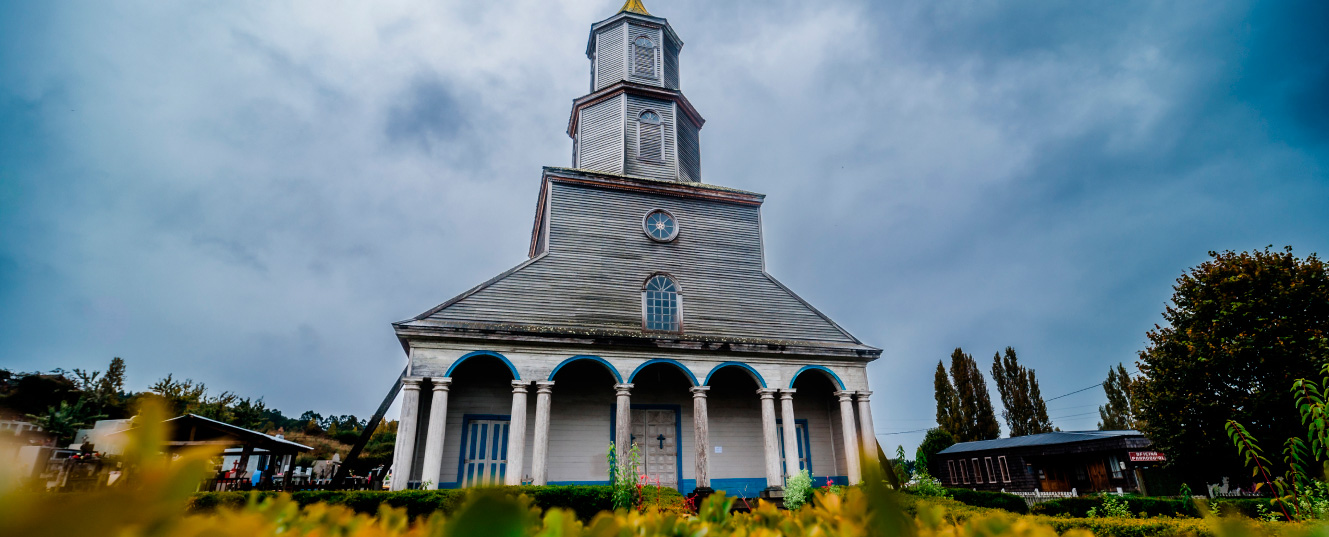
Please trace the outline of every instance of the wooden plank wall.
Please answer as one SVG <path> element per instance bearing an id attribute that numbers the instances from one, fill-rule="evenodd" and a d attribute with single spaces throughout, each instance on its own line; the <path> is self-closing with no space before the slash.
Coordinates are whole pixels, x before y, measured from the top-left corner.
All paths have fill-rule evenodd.
<path id="1" fill-rule="evenodd" d="M 552 189 L 549 254 L 528 266 L 432 315 L 430 319 L 467 322 L 494 322 L 641 331 L 641 286 L 657 270 L 673 274 L 681 288 L 684 332 L 697 335 L 852 343 L 853 339 L 772 282 L 763 272 L 758 207 L 554 183 Z M 655 207 L 671 211 L 681 225 L 678 237 L 673 243 L 654 243 L 642 231 L 642 218 Z"/>
<path id="2" fill-rule="evenodd" d="M 623 173 L 624 153 L 623 141 L 626 134 L 624 129 L 623 112 L 625 96 L 619 95 L 581 110 L 578 125 L 578 168 L 611 173 Z"/>
<path id="3" fill-rule="evenodd" d="M 675 140 L 675 120 L 673 103 L 669 101 L 653 99 L 632 95 L 626 95 L 626 110 L 624 115 L 626 122 L 624 145 L 626 156 L 624 168 L 627 175 L 666 180 L 677 180 Z M 640 114 L 649 109 L 660 115 L 663 124 L 664 140 L 663 159 L 656 161 L 639 158 L 637 122 Z"/>
<path id="4" fill-rule="evenodd" d="M 676 43 L 671 40 L 666 39 L 663 49 L 664 60 L 663 63 L 663 80 L 665 88 L 674 89 L 681 89 L 680 82 L 679 58 L 680 48 Z"/>
<path id="5" fill-rule="evenodd" d="M 602 29 L 596 34 L 595 55 L 596 66 L 592 70 L 594 86 L 593 91 L 607 87 L 627 78 L 626 49 L 626 24 L 615 24 Z"/>
<path id="6" fill-rule="evenodd" d="M 664 42 L 662 29 L 628 23 L 626 26 L 628 30 L 624 51 L 630 64 L 633 57 L 633 43 L 638 36 L 647 36 L 655 45 L 655 72 L 653 76 L 643 76 L 637 75 L 634 68 L 628 66 L 626 79 L 632 82 L 655 86 L 664 86 L 661 75 L 661 52 L 663 48 Z"/>
<path id="7" fill-rule="evenodd" d="M 678 177 L 679 181 L 702 182 L 700 169 L 701 165 L 699 135 L 699 128 L 695 125 L 685 116 L 681 116 L 677 122 L 678 156 Z"/>

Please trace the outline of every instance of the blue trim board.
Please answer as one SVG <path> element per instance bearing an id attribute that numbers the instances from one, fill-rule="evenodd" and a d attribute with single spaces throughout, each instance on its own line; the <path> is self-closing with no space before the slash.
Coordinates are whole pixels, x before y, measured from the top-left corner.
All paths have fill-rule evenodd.
<path id="1" fill-rule="evenodd" d="M 743 368 L 750 372 L 763 389 L 767 387 L 766 381 L 764 379 L 754 368 L 747 364 L 735 361 L 726 361 L 714 367 L 706 376 L 705 381 L 705 385 L 710 385 L 710 379 L 717 371 L 724 367 L 735 366 Z"/>
<path id="2" fill-rule="evenodd" d="M 766 478 L 711 478 L 711 489 L 718 491 L 724 491 L 729 498 L 757 498 L 767 486 Z M 696 479 L 687 479 L 682 482 L 682 490 L 693 491 L 696 487 Z"/>
<path id="3" fill-rule="evenodd" d="M 443 376 L 451 377 L 455 368 L 467 359 L 477 356 L 488 356 L 500 359 L 506 366 L 512 375 L 514 380 L 521 380 L 517 370 L 509 359 L 497 352 L 486 350 L 481 350 L 468 353 L 455 360 L 449 367 Z"/>
<path id="4" fill-rule="evenodd" d="M 462 418 L 462 429 L 458 463 L 457 480 L 452 488 L 460 488 L 460 484 L 464 482 L 464 472 L 467 444 L 469 433 L 469 422 L 473 420 L 508 420 L 510 423 L 511 415 L 483 414 L 464 414 Z M 506 437 L 504 441 L 506 451 Z M 441 482 L 439 488 L 443 488 Z"/>
<path id="5" fill-rule="evenodd" d="M 827 367 L 818 365 L 809 365 L 801 368 L 792 376 L 788 387 L 792 389 L 794 383 L 800 374 L 809 370 L 820 370 L 831 376 L 831 377 L 842 391 L 845 389 L 845 385 L 837 375 Z"/>
<path id="6" fill-rule="evenodd" d="M 548 378 L 549 381 L 553 381 L 554 377 L 561 368 L 570 363 L 580 360 L 588 360 L 595 361 L 605 366 L 611 373 L 614 377 L 617 383 L 623 383 L 621 375 L 616 368 L 603 358 L 591 355 L 577 355 L 569 358 L 558 364 L 551 372 Z"/>
<path id="7" fill-rule="evenodd" d="M 698 382 L 694 374 L 685 366 L 676 360 L 663 358 L 657 358 L 645 362 L 639 365 L 629 376 L 628 381 L 630 384 L 634 380 L 636 375 L 645 367 L 658 363 L 668 363 L 677 367 L 687 376 L 690 381 L 692 386 L 698 386 Z"/>
<path id="8" fill-rule="evenodd" d="M 677 484 L 678 482 L 679 490 L 691 490 L 689 489 L 682 489 L 683 483 L 682 473 L 681 416 L 681 405 L 673 404 L 631 404 L 629 409 L 658 410 L 673 410 L 675 414 L 675 431 Z M 610 442 L 614 442 L 615 438 L 616 420 L 616 403 L 610 406 L 610 425 L 609 432 Z"/>

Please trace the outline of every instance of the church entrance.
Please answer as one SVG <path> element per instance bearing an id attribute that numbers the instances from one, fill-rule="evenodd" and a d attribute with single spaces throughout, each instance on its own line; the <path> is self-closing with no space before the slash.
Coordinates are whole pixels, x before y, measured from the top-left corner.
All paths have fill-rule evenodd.
<path id="1" fill-rule="evenodd" d="M 677 436 L 680 425 L 677 408 L 655 408 L 648 406 L 633 405 L 631 412 L 632 422 L 632 440 L 640 452 L 642 466 L 640 470 L 647 478 L 651 484 L 659 483 L 662 487 L 677 488 L 680 455 Z"/>
<path id="2" fill-rule="evenodd" d="M 506 470 L 507 447 L 509 420 L 506 416 L 501 419 L 490 417 L 476 419 L 466 415 L 466 422 L 464 426 L 462 482 L 463 487 L 503 484 Z"/>

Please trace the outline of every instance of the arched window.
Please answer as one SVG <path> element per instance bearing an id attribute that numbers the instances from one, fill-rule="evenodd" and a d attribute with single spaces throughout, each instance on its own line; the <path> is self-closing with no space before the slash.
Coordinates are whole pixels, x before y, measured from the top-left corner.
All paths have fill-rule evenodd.
<path id="1" fill-rule="evenodd" d="M 658 274 L 651 277 L 646 283 L 643 289 L 643 320 L 645 329 L 654 331 L 681 332 L 681 298 L 677 284 L 671 277 L 663 274 Z"/>
<path id="2" fill-rule="evenodd" d="M 634 55 L 634 74 L 641 76 L 652 78 L 656 78 L 656 48 L 653 42 L 647 36 L 638 36 L 633 43 Z"/>
<path id="3" fill-rule="evenodd" d="M 645 110 L 638 117 L 638 159 L 659 162 L 663 162 L 663 126 L 660 116 L 652 110 Z"/>

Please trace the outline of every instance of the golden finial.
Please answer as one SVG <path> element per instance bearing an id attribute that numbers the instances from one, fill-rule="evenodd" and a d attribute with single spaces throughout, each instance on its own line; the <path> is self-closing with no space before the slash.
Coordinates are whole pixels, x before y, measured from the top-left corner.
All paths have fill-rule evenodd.
<path id="1" fill-rule="evenodd" d="M 642 3 L 641 0 L 626 0 L 619 12 L 628 12 L 642 15 L 651 16 Z"/>

